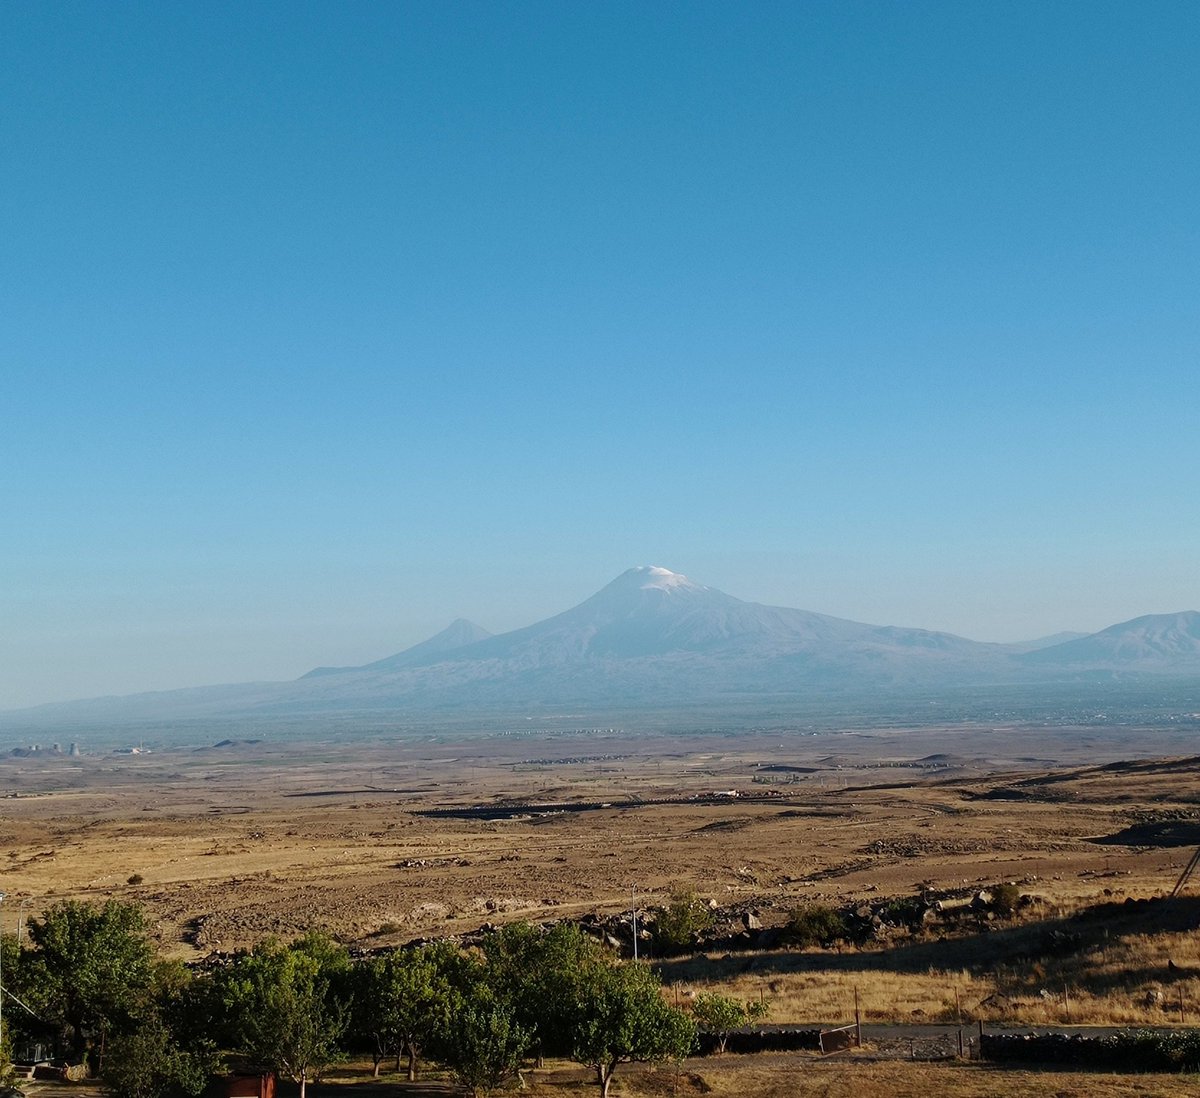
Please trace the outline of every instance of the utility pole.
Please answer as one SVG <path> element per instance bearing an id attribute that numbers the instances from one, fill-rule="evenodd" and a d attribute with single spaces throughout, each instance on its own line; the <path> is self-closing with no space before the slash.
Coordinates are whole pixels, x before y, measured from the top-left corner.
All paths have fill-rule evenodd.
<path id="1" fill-rule="evenodd" d="M 19 909 L 17 927 L 17 939 L 18 953 L 22 944 L 22 935 L 24 927 L 26 908 L 31 904 L 31 897 L 26 897 L 21 902 Z"/>

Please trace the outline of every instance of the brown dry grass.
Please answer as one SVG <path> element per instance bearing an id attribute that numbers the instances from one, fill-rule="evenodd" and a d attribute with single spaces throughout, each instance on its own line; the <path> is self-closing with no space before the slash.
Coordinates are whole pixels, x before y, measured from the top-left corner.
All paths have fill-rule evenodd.
<path id="1" fill-rule="evenodd" d="M 693 1098 L 704 1095 L 720 1098 L 931 1098 L 1026 1098 L 1043 1095 L 1058 1098 L 1181 1098 L 1196 1095 L 1196 1076 L 1146 1075 L 1027 1070 L 968 1062 L 925 1063 L 901 1061 L 876 1062 L 843 1056 L 826 1059 L 802 1052 L 690 1059 L 676 1066 L 625 1065 L 619 1069 L 613 1087 L 616 1098 Z M 365 1077 L 370 1071 L 364 1063 L 343 1068 L 309 1091 L 313 1098 L 360 1098 L 423 1098 L 460 1093 L 444 1072 L 435 1071 L 414 1085 L 394 1076 L 376 1083 Z M 591 1073 L 577 1064 L 548 1060 L 546 1068 L 525 1073 L 525 1090 L 506 1090 L 533 1098 L 588 1098 L 599 1093 Z M 45 1098 L 68 1098 L 65 1093 Z"/>
<path id="2" fill-rule="evenodd" d="M 1062 1098 L 1180 1098 L 1196 1094 L 1195 1077 L 1143 1076 L 1014 1070 L 971 1064 L 858 1063 L 851 1061 L 817 1061 L 797 1062 L 783 1057 L 761 1056 L 742 1058 L 744 1065 L 727 1058 L 719 1065 L 705 1065 L 696 1071 L 707 1090 L 692 1090 L 721 1098 L 928 1098 L 935 1094 L 940 1098 L 1030 1098 L 1031 1094 Z M 669 1094 L 668 1089 L 638 1091 L 632 1087 L 625 1094 Z"/>
<path id="3" fill-rule="evenodd" d="M 717 990 L 742 998 L 768 998 L 773 1022 L 820 1022 L 852 1017 L 856 990 L 865 1021 L 1011 1021 L 1029 1024 L 1159 1025 L 1197 1022 L 1200 1010 L 1200 899 L 1191 896 L 1139 905 L 1103 904 L 1064 915 L 1035 910 L 1008 924 L 944 939 L 898 941 L 889 947 L 841 951 L 779 951 L 754 955 L 713 955 L 665 963 L 664 974 L 683 1001 L 699 990 Z"/>
<path id="4" fill-rule="evenodd" d="M 169 753 L 150 757 L 0 761 L 0 844 L 9 919 L 23 897 L 32 915 L 59 897 L 135 899 L 148 909 L 165 950 L 189 955 L 181 935 L 204 919 L 203 949 L 247 944 L 267 932 L 289 935 L 317 925 L 371 945 L 475 928 L 483 921 L 623 908 L 631 880 L 650 903 L 680 883 L 723 902 L 751 898 L 777 914 L 802 901 L 837 903 L 910 893 L 919 881 L 947 887 L 1015 879 L 1046 901 L 1017 922 L 859 951 L 749 954 L 667 963 L 665 973 L 681 994 L 708 986 L 773 1001 L 773 1022 L 848 1020 L 857 987 L 866 1020 L 933 1021 L 963 1016 L 1045 1023 L 1171 1023 L 1182 991 L 1189 1023 L 1200 1016 L 1200 908 L 1196 900 L 1113 913 L 1081 927 L 1071 916 L 1095 903 L 1164 893 L 1191 851 L 1184 848 L 1101 846 L 1087 840 L 1121 831 L 1135 812 L 1194 811 L 1197 766 L 1187 762 L 1018 774 L 996 754 L 1045 755 L 1045 730 L 973 738 L 971 729 L 843 736 L 567 737 L 342 747 L 321 745 Z M 1176 1097 L 1197 1093 L 1195 1078 L 1023 1071 L 971 1064 L 927 1064 L 781 1054 L 688 1061 L 679 1071 L 627 1069 L 616 1091 L 631 1098 L 691 1095 L 850 1098 Z M 779 802 L 673 806 L 499 821 L 431 819 L 415 814 L 424 807 L 508 800 L 603 800 L 735 788 L 757 793 L 760 762 L 815 765 L 818 772 L 778 788 Z M 393 1080 L 377 1085 L 349 1070 L 311 1090 L 312 1096 L 447 1095 L 454 1091 L 443 1076 L 413 1088 Z M 530 1098 L 596 1094 L 586 1071 L 560 1063 L 530 1076 Z M 936 751 L 978 756 L 949 774 L 892 764 Z M 36 1085 L 30 1098 L 99 1098 L 97 1088 Z M 1059 738 L 1064 758 L 1096 751 L 1095 737 Z M 1034 795 L 1031 801 L 982 796 L 1000 787 Z M 1080 935 L 1047 946 L 1049 931 Z"/>
<path id="5" fill-rule="evenodd" d="M 730 1056 L 688 1061 L 677 1067 L 624 1066 L 617 1074 L 613 1089 L 617 1098 L 791 1098 L 931 1098 L 1029 1098 L 1035 1096 L 1074 1098 L 1193 1098 L 1197 1085 L 1195 1076 L 1139 1075 L 1025 1070 L 970 1063 L 869 1062 L 842 1058 L 824 1060 L 799 1054 L 764 1054 L 751 1057 Z M 525 1091 L 510 1091 L 534 1098 L 588 1098 L 599 1093 L 589 1073 L 576 1065 L 551 1063 L 545 1070 L 527 1073 Z M 390 1083 L 373 1094 L 418 1097 L 447 1092 L 445 1082 L 433 1082 L 412 1086 Z M 313 1098 L 331 1097 L 345 1090 L 358 1094 L 360 1087 L 324 1086 L 311 1091 Z"/>
<path id="6" fill-rule="evenodd" d="M 1182 990 L 1187 1014 L 1200 1011 L 1200 955 L 1190 935 L 1200 921 L 1137 932 L 1136 920 L 1110 939 L 1055 953 L 1037 940 L 1083 905 L 1166 891 L 1190 850 L 1096 844 L 1088 839 L 1120 832 L 1135 812 L 1195 812 L 1196 762 L 1135 763 L 1123 768 L 1019 772 L 996 755 L 1046 752 L 1045 731 L 987 733 L 949 729 L 862 735 L 500 738 L 355 747 L 266 745 L 143 756 L 0 760 L 0 845 L 9 920 L 23 897 L 31 915 L 60 897 L 134 900 L 146 906 L 165 951 L 195 955 L 184 936 L 199 933 L 199 951 L 247 945 L 266 934 L 293 935 L 318 925 L 361 945 L 388 945 L 421 935 L 456 933 L 508 918 L 546 919 L 626 906 L 632 881 L 648 906 L 681 884 L 724 903 L 752 899 L 779 918 L 793 904 L 907 895 L 923 880 L 945 888 L 1014 879 L 1046 900 L 1034 924 L 844 954 L 782 954 L 667 970 L 668 980 L 772 998 L 778 1020 L 844 1018 L 856 985 L 869 1018 L 950 1018 L 956 989 L 967 1016 L 1018 1017 L 1033 1022 L 1066 1020 L 1068 987 L 1071 1021 L 1169 1022 Z M 518 800 L 605 800 L 729 789 L 779 793 L 778 801 L 685 804 L 503 820 L 432 819 L 418 814 L 429 806 Z M 756 784 L 763 762 L 815 767 L 790 784 Z M 954 772 L 922 769 L 903 762 L 934 751 L 952 751 L 961 758 Z M 1063 754 L 1096 751 L 1094 736 L 1061 736 Z M 1168 1008 L 1146 1004 L 1160 990 Z"/>

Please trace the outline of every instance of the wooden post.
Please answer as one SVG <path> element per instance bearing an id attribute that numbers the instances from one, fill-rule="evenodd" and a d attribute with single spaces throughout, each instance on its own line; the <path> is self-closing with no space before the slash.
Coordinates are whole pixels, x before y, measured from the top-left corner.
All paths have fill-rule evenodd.
<path id="1" fill-rule="evenodd" d="M 964 1044 L 963 1031 L 961 1025 L 957 1031 L 958 1051 L 958 1055 L 959 1059 L 962 1059 L 964 1055 Z"/>
<path id="2" fill-rule="evenodd" d="M 1069 1022 L 1071 1017 L 1070 1010 L 1069 988 L 1064 983 L 1064 1003 L 1066 1020 Z"/>
<path id="3" fill-rule="evenodd" d="M 855 1012 L 855 1032 L 856 1046 L 860 1048 L 862 1044 L 861 1023 L 861 1016 L 859 995 L 859 991 L 856 984 L 854 988 Z"/>

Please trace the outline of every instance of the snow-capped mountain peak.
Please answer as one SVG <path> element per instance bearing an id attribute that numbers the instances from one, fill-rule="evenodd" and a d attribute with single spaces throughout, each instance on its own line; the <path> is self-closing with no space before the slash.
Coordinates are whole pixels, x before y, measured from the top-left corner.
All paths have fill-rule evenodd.
<path id="1" fill-rule="evenodd" d="M 642 566 L 630 570 L 642 582 L 638 585 L 644 589 L 655 589 L 670 590 L 680 588 L 691 588 L 696 589 L 700 587 L 686 576 L 658 566 Z"/>

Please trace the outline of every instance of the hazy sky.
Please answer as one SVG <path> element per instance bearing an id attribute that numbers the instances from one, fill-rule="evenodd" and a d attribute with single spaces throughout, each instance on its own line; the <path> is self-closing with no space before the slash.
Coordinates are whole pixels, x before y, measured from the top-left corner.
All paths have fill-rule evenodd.
<path id="1" fill-rule="evenodd" d="M 402 649 L 462 614 L 497 632 L 567 608 L 633 564 L 658 563 L 744 598 L 999 641 L 1102 626 L 1144 613 L 1199 608 L 1200 6 L 1195 3 L 698 3 L 89 3 L 6 3 L 0 15 L 0 706 L 202 683 L 292 677 L 315 665 L 360 663 Z"/>

